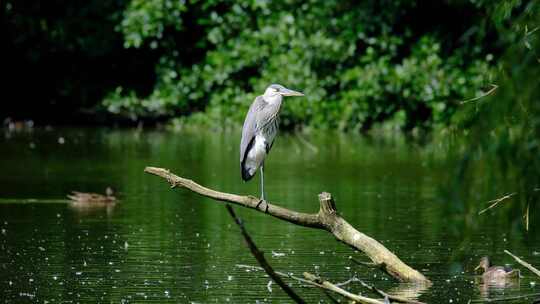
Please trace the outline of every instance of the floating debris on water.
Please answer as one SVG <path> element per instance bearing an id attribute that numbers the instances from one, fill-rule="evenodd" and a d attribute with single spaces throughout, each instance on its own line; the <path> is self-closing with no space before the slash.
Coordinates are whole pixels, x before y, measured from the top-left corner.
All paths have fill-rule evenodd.
<path id="1" fill-rule="evenodd" d="M 69 194 L 66 196 L 74 202 L 79 203 L 89 204 L 110 203 L 116 202 L 117 198 L 113 195 L 114 193 L 111 187 L 107 187 L 105 196 L 101 194 L 95 193 L 89 193 L 76 191 L 72 191 L 72 194 Z"/>
<path id="2" fill-rule="evenodd" d="M 272 250 L 271 253 L 272 253 L 272 257 L 281 257 L 285 256 L 285 253 L 283 253 L 277 252 Z"/>

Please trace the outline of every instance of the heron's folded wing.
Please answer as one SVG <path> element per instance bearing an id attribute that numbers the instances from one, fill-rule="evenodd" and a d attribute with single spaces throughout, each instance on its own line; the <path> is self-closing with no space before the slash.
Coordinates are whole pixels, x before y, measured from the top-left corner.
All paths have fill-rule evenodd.
<path id="1" fill-rule="evenodd" d="M 250 145 L 251 145 L 256 133 L 258 127 L 257 124 L 257 113 L 261 111 L 265 104 L 265 102 L 261 96 L 256 97 L 249 110 L 246 116 L 243 127 L 240 148 L 240 162 L 243 163 L 245 157 Z"/>

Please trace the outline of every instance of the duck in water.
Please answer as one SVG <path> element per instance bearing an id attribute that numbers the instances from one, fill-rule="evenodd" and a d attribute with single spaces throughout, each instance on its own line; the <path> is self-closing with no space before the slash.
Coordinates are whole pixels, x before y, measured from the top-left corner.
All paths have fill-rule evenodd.
<path id="1" fill-rule="evenodd" d="M 520 279 L 520 271 L 517 269 L 511 269 L 510 267 L 496 266 L 491 266 L 490 259 L 486 256 L 481 258 L 479 265 L 475 269 L 475 271 L 479 269 L 483 269 L 482 279 L 484 283 L 497 282 L 503 282 L 507 280 L 516 279 Z"/>

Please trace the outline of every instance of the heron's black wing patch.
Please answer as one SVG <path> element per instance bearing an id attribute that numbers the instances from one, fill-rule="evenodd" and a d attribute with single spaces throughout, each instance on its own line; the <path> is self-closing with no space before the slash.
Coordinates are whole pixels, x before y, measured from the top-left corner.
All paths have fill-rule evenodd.
<path id="1" fill-rule="evenodd" d="M 247 181 L 251 179 L 254 175 L 250 175 L 248 168 L 245 167 L 245 161 L 248 153 L 253 146 L 255 142 L 255 137 L 253 137 L 246 147 L 244 154 L 241 161 L 241 171 L 242 179 L 245 181 Z"/>

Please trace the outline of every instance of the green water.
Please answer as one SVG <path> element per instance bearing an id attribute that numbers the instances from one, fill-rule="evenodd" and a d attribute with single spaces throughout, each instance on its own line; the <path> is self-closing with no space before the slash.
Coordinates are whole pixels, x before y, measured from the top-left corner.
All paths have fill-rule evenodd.
<path id="1" fill-rule="evenodd" d="M 258 302 L 289 303 L 287 296 L 274 284 L 267 287 L 269 280 L 262 272 L 249 271 L 237 265 L 256 265 L 224 206 L 181 189 L 171 190 L 163 180 L 143 173 L 144 166 L 162 166 L 209 187 L 228 192 L 258 195 L 258 178 L 246 184 L 241 181 L 238 160 L 239 132 L 185 132 L 67 129 L 2 133 L 0 140 L 0 298 L 6 303 L 166 303 L 254 303 Z M 354 276 L 385 290 L 432 303 L 466 303 L 470 300 L 507 297 L 540 292 L 540 279 L 525 270 L 519 282 L 505 286 L 484 286 L 476 283 L 473 269 L 482 255 L 489 255 L 497 264 L 517 264 L 502 252 L 507 249 L 534 265 L 540 266 L 540 237 L 537 232 L 538 220 L 531 214 L 530 232 L 525 232 L 520 216 L 514 216 L 512 200 L 478 217 L 477 212 L 487 206 L 485 202 L 510 191 L 514 184 L 505 177 L 487 177 L 470 183 L 456 174 L 460 161 L 458 156 L 452 157 L 452 145 L 446 143 L 422 145 L 407 142 L 400 137 L 368 138 L 352 135 L 285 135 L 281 134 L 265 164 L 266 198 L 298 211 L 317 212 L 317 194 L 325 190 L 332 193 L 343 216 L 359 230 L 379 240 L 411 266 L 423 272 L 435 283 L 429 288 L 399 284 L 381 272 L 356 266 L 348 257 L 366 261 L 364 256 L 337 242 L 328 233 L 292 225 L 249 210 L 236 209 L 252 236 L 276 270 L 300 274 L 305 271 L 317 273 L 334 282 L 342 282 Z M 121 202 L 109 207 L 81 208 L 63 201 L 67 193 L 73 190 L 103 193 L 108 185 L 115 189 Z M 318 289 L 309 288 L 292 281 L 292 285 L 309 303 L 330 302 Z M 474 170 L 486 170 L 491 164 L 486 160 L 478 159 Z M 347 289 L 373 296 L 353 282 Z"/>

